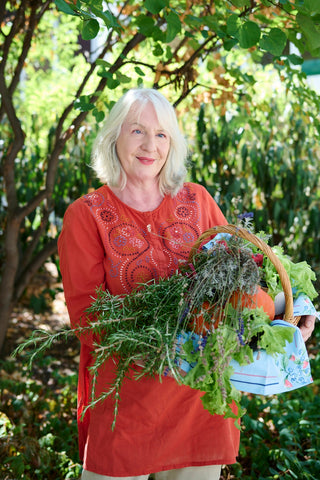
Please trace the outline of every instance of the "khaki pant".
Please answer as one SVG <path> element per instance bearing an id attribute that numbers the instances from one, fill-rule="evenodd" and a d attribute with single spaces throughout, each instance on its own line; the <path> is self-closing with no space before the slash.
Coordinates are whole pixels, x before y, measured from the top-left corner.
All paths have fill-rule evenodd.
<path id="1" fill-rule="evenodd" d="M 171 470 L 155 473 L 154 478 L 157 480 L 220 480 L 221 465 L 214 465 L 212 466 L 208 466 L 190 467 L 179 469 Z M 114 477 L 96 474 L 88 471 L 84 470 L 81 477 L 81 480 L 148 480 L 149 475 L 134 476 L 126 477 Z"/>

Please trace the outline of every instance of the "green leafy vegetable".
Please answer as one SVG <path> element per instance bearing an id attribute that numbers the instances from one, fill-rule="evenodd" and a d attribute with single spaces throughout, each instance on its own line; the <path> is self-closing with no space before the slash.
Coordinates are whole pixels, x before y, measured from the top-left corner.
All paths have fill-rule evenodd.
<path id="1" fill-rule="evenodd" d="M 318 296 L 312 282 L 316 280 L 316 275 L 306 261 L 295 263 L 288 256 L 284 254 L 281 246 L 274 246 L 272 249 L 282 263 L 290 279 L 291 285 L 294 290 L 294 296 L 298 296 L 302 292 L 312 300 Z M 282 291 L 282 288 L 279 276 L 274 266 L 269 259 L 265 256 L 264 264 L 265 280 L 268 286 L 269 294 L 274 298 L 278 293 Z"/>

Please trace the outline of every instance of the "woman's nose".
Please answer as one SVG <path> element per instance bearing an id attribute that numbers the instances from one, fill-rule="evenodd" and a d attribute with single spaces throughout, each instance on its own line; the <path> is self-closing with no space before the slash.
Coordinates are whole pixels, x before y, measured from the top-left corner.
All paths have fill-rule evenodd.
<path id="1" fill-rule="evenodd" d="M 147 151 L 153 151 L 156 149 L 156 145 L 154 136 L 152 135 L 145 135 L 143 141 L 143 148 Z"/>

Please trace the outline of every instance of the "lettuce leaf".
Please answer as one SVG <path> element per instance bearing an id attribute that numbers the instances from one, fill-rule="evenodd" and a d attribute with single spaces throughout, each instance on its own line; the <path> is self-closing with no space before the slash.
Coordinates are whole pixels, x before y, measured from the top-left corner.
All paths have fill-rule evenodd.
<path id="1" fill-rule="evenodd" d="M 274 246 L 272 249 L 282 263 L 290 279 L 291 285 L 294 291 L 294 296 L 296 297 L 303 292 L 306 295 L 312 300 L 318 296 L 312 282 L 316 280 L 316 276 L 314 272 L 306 261 L 304 261 L 297 263 L 292 262 L 288 255 L 284 254 L 281 246 Z M 282 291 L 282 288 L 280 279 L 276 269 L 268 257 L 264 257 L 264 264 L 265 280 L 268 287 L 268 293 L 274 298 L 278 293 Z"/>

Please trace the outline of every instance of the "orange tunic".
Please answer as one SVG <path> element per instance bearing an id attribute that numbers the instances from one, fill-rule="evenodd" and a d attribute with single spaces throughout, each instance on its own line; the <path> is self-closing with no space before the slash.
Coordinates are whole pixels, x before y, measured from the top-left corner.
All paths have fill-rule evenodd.
<path id="1" fill-rule="evenodd" d="M 69 206 L 65 215 L 63 227 L 58 243 L 62 276 L 66 300 L 72 326 L 79 324 L 80 318 L 95 296 L 96 287 L 102 284 L 113 294 L 129 293 L 137 283 L 146 282 L 152 278 L 167 277 L 176 271 L 179 260 L 186 259 L 192 245 L 200 234 L 208 228 L 227 222 L 217 204 L 203 187 L 187 182 L 176 197 L 166 196 L 157 209 L 147 212 L 137 211 L 120 201 L 106 185 L 82 197 Z M 93 338 L 81 338 L 81 348 L 78 389 L 78 419 L 80 455 L 86 469 L 101 475 L 118 476 L 137 476 L 159 471 L 192 466 L 235 463 L 238 451 L 239 433 L 232 419 L 225 419 L 221 416 L 212 416 L 202 407 L 201 393 L 186 386 L 178 385 L 174 379 L 165 377 L 161 383 L 158 378 L 143 377 L 140 381 L 125 379 L 120 394 L 121 398 L 115 428 L 111 430 L 113 415 L 113 400 L 108 399 L 87 412 L 83 422 L 79 419 L 90 394 L 90 375 L 87 368 L 92 362 L 91 352 Z M 113 381 L 114 367 L 113 362 L 108 362 L 98 376 L 97 395 Z"/>

